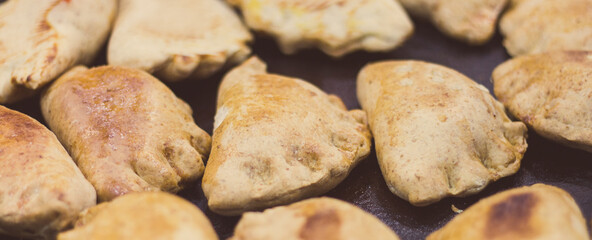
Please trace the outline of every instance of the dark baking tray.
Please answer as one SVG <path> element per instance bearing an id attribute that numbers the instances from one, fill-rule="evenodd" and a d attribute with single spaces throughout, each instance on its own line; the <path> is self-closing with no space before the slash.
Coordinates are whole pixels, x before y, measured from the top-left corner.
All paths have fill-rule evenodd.
<path id="1" fill-rule="evenodd" d="M 369 157 L 359 164 L 343 182 L 325 195 L 350 202 L 375 215 L 389 226 L 403 239 L 422 239 L 448 222 L 455 214 L 451 209 L 452 204 L 461 209 L 465 209 L 480 199 L 510 188 L 539 183 L 544 183 L 560 187 L 568 191 L 576 200 L 589 223 L 592 213 L 592 153 L 565 147 L 542 138 L 529 130 L 528 148 L 519 171 L 515 175 L 504 178 L 488 186 L 479 194 L 464 198 L 448 198 L 427 207 L 415 207 L 394 195 L 387 188 L 378 166 L 374 150 Z M 392 59 L 417 59 L 441 64 L 457 70 L 492 90 L 490 78 L 491 72 L 499 64 L 509 58 L 501 43 L 502 39 L 499 33 L 485 46 L 472 47 L 448 38 L 436 30 L 430 23 L 414 20 L 416 24 L 415 34 L 401 47 L 389 53 L 371 53 L 357 52 L 340 59 L 333 59 L 316 50 L 308 50 L 292 56 L 286 56 L 280 53 L 275 43 L 271 40 L 258 36 L 253 47 L 254 53 L 267 62 L 270 72 L 305 79 L 327 92 L 340 96 L 349 109 L 359 108 L 355 87 L 356 76 L 361 67 L 370 62 Z M 179 97 L 185 100 L 192 106 L 197 124 L 211 134 L 213 125 L 217 87 L 224 74 L 220 73 L 208 79 L 188 79 L 179 83 L 167 83 Z M 178 194 L 194 203 L 206 213 L 221 239 L 230 237 L 239 217 L 223 217 L 208 210 L 199 182 Z M 39 107 L 39 96 L 26 101 L 7 106 L 30 115 L 43 123 Z M 103 52 L 96 63 L 103 64 L 105 57 Z M 1 235 L 0 239 L 11 239 Z"/>

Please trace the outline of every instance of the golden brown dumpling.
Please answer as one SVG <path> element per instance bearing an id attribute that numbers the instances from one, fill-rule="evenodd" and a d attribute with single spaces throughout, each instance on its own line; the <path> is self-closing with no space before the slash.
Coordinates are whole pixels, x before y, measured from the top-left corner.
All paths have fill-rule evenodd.
<path id="1" fill-rule="evenodd" d="M 11 0 L 0 4 L 0 103 L 11 103 L 32 95 L 38 88 L 53 80 L 70 68 L 78 64 L 90 64 L 108 36 L 115 16 L 117 0 L 111 0 L 41 0 Z"/>
<path id="2" fill-rule="evenodd" d="M 266 33 L 276 38 L 281 50 L 287 54 L 292 54 L 303 48 L 317 47 L 329 55 L 336 57 L 342 56 L 350 52 L 361 49 L 368 51 L 388 51 L 402 44 L 414 32 L 412 23 L 398 1 L 392 0 L 226 0 L 241 9 L 246 23 L 252 29 Z"/>
<path id="3" fill-rule="evenodd" d="M 120 0 L 119 14 L 109 43 L 108 54 L 108 61 L 110 65 L 118 65 L 141 69 L 155 74 L 164 80 L 173 81 L 181 80 L 192 75 L 199 77 L 206 77 L 214 73 L 224 66 L 241 62 L 250 54 L 250 48 L 246 45 L 251 39 L 251 35 L 231 8 L 220 0 Z"/>
<path id="4" fill-rule="evenodd" d="M 490 182 L 515 173 L 519 168 L 521 160 L 526 149 L 526 126 L 520 122 L 512 122 L 506 115 L 502 104 L 495 100 L 484 86 L 480 85 L 463 75 L 451 69 L 439 65 L 418 61 L 386 61 L 368 65 L 362 69 L 358 77 L 358 98 L 363 109 L 367 112 L 370 127 L 375 139 L 377 157 L 388 187 L 393 193 L 415 205 L 420 206 L 428 205 L 448 196 L 465 196 L 479 192 Z"/>
<path id="5" fill-rule="evenodd" d="M 494 85 L 494 93 L 505 105 L 512 114 L 524 122 L 539 134 L 568 146 L 578 148 L 592 152 L 592 101 L 590 97 L 592 93 L 592 51 L 558 51 L 539 54 L 521 56 L 505 62 L 497 67 L 494 71 L 492 77 Z"/>
<path id="6" fill-rule="evenodd" d="M 81 211 L 96 204 L 96 193 L 92 186 L 84 177 L 64 148 L 52 132 L 35 120 L 21 113 L 0 106 L 0 234 L 7 234 L 24 238 L 40 238 L 53 239 L 58 232 L 71 224 L 71 223 Z"/>
<path id="7" fill-rule="evenodd" d="M 151 239 L 174 240 L 188 240 L 192 239 L 205 240 L 217 240 L 218 238 L 211 224 L 205 215 L 193 204 L 177 196 L 162 192 L 144 192 L 140 193 L 132 193 L 118 198 L 110 202 L 103 203 L 82 213 L 73 230 L 58 234 L 58 240 L 144 240 Z"/>
<path id="8" fill-rule="evenodd" d="M 234 236 L 229 240 L 273 240 L 277 239 L 288 240 L 316 239 L 335 240 L 353 240 L 362 239 L 385 240 L 399 240 L 398 236 L 377 218 L 367 213 L 355 206 L 343 201 L 330 198 L 325 197 L 309 199 L 286 206 L 277 207 L 266 210 L 262 213 L 256 212 L 249 212 L 244 214 L 235 229 Z"/>
<path id="9" fill-rule="evenodd" d="M 556 50 L 592 50 L 592 1 L 588 0 L 511 0 L 510 8 L 505 13 L 500 22 L 500 31 L 505 36 L 504 44 L 509 54 L 515 56 L 526 54 L 539 53 Z"/>
<path id="10" fill-rule="evenodd" d="M 427 240 L 452 240 L 509 239 L 556 239 L 589 240 L 586 223 L 578 206 L 570 194 L 559 188 L 542 184 L 536 184 L 532 186 L 511 189 L 481 200 L 457 216 L 441 229 L 428 236 Z"/>
<path id="11" fill-rule="evenodd" d="M 123 67 L 104 66 L 90 69 L 76 67 L 61 77 L 42 95 L 41 104 L 43 115 L 50 127 L 68 150 L 84 174 L 94 186 L 100 201 L 106 201 L 129 192 L 162 190 L 172 192 L 180 191 L 184 184 L 197 180 L 202 174 L 204 169 L 203 160 L 209 152 L 211 141 L 209 136 L 194 123 L 190 106 L 175 96 L 173 92 L 157 79 L 142 71 Z"/>
<path id="12" fill-rule="evenodd" d="M 204 175 L 202 186 L 210 208 L 215 212 L 226 215 L 238 215 L 245 211 L 260 209 L 288 203 L 327 192 L 341 182 L 358 163 L 369 154 L 371 142 L 365 114 L 359 110 L 348 111 L 339 98 L 333 95 L 328 95 L 316 87 L 302 80 L 267 73 L 265 64 L 256 58 L 252 58 L 228 73 L 220 85 L 214 128 L 212 151 Z"/>
<path id="13" fill-rule="evenodd" d="M 495 32 L 498 17 L 506 5 L 509 0 L 400 0 L 401 3 L 411 14 L 420 16 L 431 20 L 440 31 L 452 37 L 466 42 L 472 44 L 484 44 L 492 37 Z"/>

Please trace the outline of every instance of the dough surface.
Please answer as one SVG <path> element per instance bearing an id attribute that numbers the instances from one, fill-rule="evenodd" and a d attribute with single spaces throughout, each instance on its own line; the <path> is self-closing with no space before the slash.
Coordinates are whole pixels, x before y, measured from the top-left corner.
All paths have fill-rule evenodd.
<path id="1" fill-rule="evenodd" d="M 302 80 L 267 73 L 265 64 L 256 58 L 251 58 L 240 66 L 232 70 L 222 81 L 218 94 L 217 112 L 215 118 L 212 151 L 204 175 L 202 187 L 211 210 L 224 215 L 238 215 L 245 211 L 257 210 L 288 203 L 327 192 L 341 182 L 357 164 L 370 153 L 371 138 L 366 121 L 366 115 L 360 110 L 347 111 L 340 99 L 333 95 L 328 95 L 313 85 Z"/>
<path id="2" fill-rule="evenodd" d="M 73 230 L 58 234 L 58 240 L 78 240 L 82 239 L 89 240 L 145 240 L 149 239 L 156 240 L 218 240 L 217 235 L 207 217 L 192 203 L 172 194 L 161 192 L 143 192 L 127 194 L 112 201 L 100 204 L 82 213 Z"/>
<path id="3" fill-rule="evenodd" d="M 578 206 L 570 194 L 559 188 L 543 184 L 535 184 L 535 185 L 507 190 L 481 200 L 457 216 L 441 229 L 428 236 L 426 240 L 442 240 L 449 239 L 459 240 L 468 239 L 472 240 L 487 239 L 554 239 L 558 240 L 562 239 L 585 240 L 589 239 L 585 220 Z"/>
<path id="4" fill-rule="evenodd" d="M 465 196 L 479 192 L 490 182 L 515 173 L 519 168 L 521 160 L 526 149 L 526 126 L 520 122 L 512 122 L 506 115 L 503 105 L 495 100 L 484 86 L 480 85 L 463 75 L 451 69 L 439 65 L 418 61 L 386 61 L 368 65 L 359 73 L 357 85 L 358 97 L 362 107 L 368 114 L 369 124 L 375 140 L 377 156 L 381 170 L 389 188 L 393 193 L 417 206 L 424 206 L 449 196 Z"/>
<path id="5" fill-rule="evenodd" d="M 49 126 L 68 150 L 84 174 L 94 186 L 100 201 L 106 201 L 129 192 L 161 190 L 171 192 L 177 192 L 187 183 L 195 181 L 202 175 L 204 168 L 203 160 L 209 152 L 211 141 L 209 135 L 194 123 L 190 106 L 175 96 L 173 92 L 157 79 L 142 71 L 124 67 L 104 66 L 90 69 L 76 67 L 58 79 L 42 96 L 41 103 L 42 113 Z"/>
<path id="6" fill-rule="evenodd" d="M 497 19 L 509 0 L 400 0 L 401 3 L 410 14 L 415 15 L 431 20 L 439 30 L 453 38 L 475 45 L 483 44 L 490 40 L 496 29 Z"/>
<path id="7" fill-rule="evenodd" d="M 290 240 L 316 239 L 333 240 L 353 240 L 362 239 L 385 240 L 399 240 L 398 236 L 387 226 L 374 216 L 365 212 L 357 207 L 346 202 L 331 198 L 324 197 L 309 199 L 286 206 L 278 207 L 266 210 L 262 213 L 256 212 L 249 212 L 244 214 L 235 229 L 234 236 L 228 240 L 273 240 L 277 239 Z"/>
<path id="8" fill-rule="evenodd" d="M 199 78 L 207 77 L 216 72 L 224 66 L 236 64 L 245 60 L 251 51 L 247 45 L 251 40 L 251 35 L 235 13 L 222 0 L 120 0 L 119 14 L 108 46 L 108 65 L 117 65 L 141 69 L 154 74 L 161 79 L 169 81 L 178 81 L 194 75 Z"/>
<path id="9" fill-rule="evenodd" d="M 116 13 L 116 0 L 41 0 L 11 0 L 0 4 L 0 104 L 12 103 L 33 95 L 37 89 L 58 77 L 72 67 L 78 64 L 90 64 L 110 33 L 112 23 Z"/>
<path id="10" fill-rule="evenodd" d="M 508 109 L 510 113 L 524 122 L 538 133 L 543 136 L 568 146 L 577 148 L 592 152 L 592 99 L 592 51 L 556 51 L 547 53 L 522 56 L 507 61 L 497 67 L 494 71 L 492 77 L 494 85 L 494 93 Z"/>
<path id="11" fill-rule="evenodd" d="M 515 56 L 559 50 L 592 50 L 592 1 L 588 0 L 511 0 L 510 6 L 500 21 L 500 31 L 505 38 L 503 43 L 510 55 Z"/>
<path id="12" fill-rule="evenodd" d="M 402 44 L 413 33 L 413 24 L 399 3 L 394 0 L 226 0 L 232 4 L 238 6 L 241 10 L 247 25 L 254 30 L 270 35 L 276 39 L 282 52 L 286 54 L 292 54 L 301 49 L 314 47 L 318 48 L 330 56 L 339 57 L 356 50 L 362 49 L 368 51 L 389 51 Z"/>
<path id="13" fill-rule="evenodd" d="M 41 124 L 32 118 L 16 111 L 0 106 L 0 234 L 7 234 L 24 238 L 41 238 L 50 239 L 54 238 L 57 232 L 69 226 L 81 211 L 96 204 L 96 193 L 92 186 L 85 178 L 54 134 Z"/>

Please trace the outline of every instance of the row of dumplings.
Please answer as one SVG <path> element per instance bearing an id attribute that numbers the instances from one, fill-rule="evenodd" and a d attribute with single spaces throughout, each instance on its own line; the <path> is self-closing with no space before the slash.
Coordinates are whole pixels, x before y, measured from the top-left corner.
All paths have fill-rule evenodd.
<path id="1" fill-rule="evenodd" d="M 479 192 L 490 182 L 515 173 L 527 148 L 525 123 L 511 121 L 506 115 L 504 106 L 490 95 L 487 89 L 454 70 L 439 65 L 418 61 L 386 61 L 369 64 L 360 71 L 357 82 L 358 98 L 364 110 L 348 110 L 337 96 L 329 95 L 306 81 L 267 73 L 265 63 L 254 57 L 229 72 L 220 84 L 212 138 L 193 122 L 192 109 L 156 78 L 143 71 L 126 67 L 104 66 L 93 68 L 75 67 L 57 80 L 41 94 L 41 107 L 43 115 L 53 133 L 26 115 L 1 107 L 0 185 L 7 186 L 0 193 L 0 232 L 21 236 L 53 236 L 79 217 L 74 229 L 58 235 L 58 239 L 73 236 L 87 239 L 96 234 L 127 234 L 125 228 L 106 231 L 101 225 L 114 219 L 98 213 L 127 193 L 161 191 L 176 192 L 203 175 L 202 186 L 210 210 L 223 215 L 235 215 L 287 204 L 323 194 L 338 185 L 360 161 L 370 153 L 372 135 L 375 142 L 378 161 L 388 187 L 393 193 L 417 206 L 424 206 L 449 196 L 465 196 Z M 562 51 L 518 57 L 502 64 L 493 72 L 494 90 L 512 114 L 546 137 L 570 146 L 590 150 L 588 109 L 592 92 L 592 53 L 584 51 Z M 509 203 L 497 203 L 500 212 L 478 221 L 510 221 L 523 215 L 539 214 L 539 202 L 559 201 L 550 196 L 560 195 L 563 202 L 553 209 L 562 208 L 569 214 L 543 221 L 550 226 L 559 220 L 570 222 L 559 229 L 507 223 L 492 225 L 509 228 L 495 234 L 518 234 L 528 227 L 537 236 L 546 236 L 554 231 L 567 231 L 577 239 L 587 239 L 585 220 L 569 194 L 554 187 L 535 186 L 516 191 L 535 191 L 537 196 L 508 197 Z M 261 230 L 251 224 L 268 226 L 266 218 L 259 219 L 258 214 L 245 214 L 236 234 L 261 234 L 274 238 L 275 232 L 265 227 Z M 323 208 L 305 213 L 319 219 L 317 224 L 332 224 L 342 218 Z M 441 234 L 474 234 L 450 227 L 443 229 Z M 455 219 L 450 226 L 467 223 Z"/>
<path id="2" fill-rule="evenodd" d="M 501 33 L 506 36 L 504 43 L 510 54 L 515 56 L 561 49 L 579 49 L 592 50 L 592 3 L 588 0 L 457 0 L 451 1 L 415 0 L 352 0 L 226 0 L 176 0 L 172 1 L 112 0 L 95 1 L 91 0 L 56 0 L 39 2 L 34 0 L 10 0 L 0 5 L 0 104 L 12 103 L 28 97 L 72 67 L 80 64 L 89 65 L 109 36 L 107 51 L 107 64 L 136 68 L 149 72 L 166 81 L 176 81 L 192 77 L 200 78 L 209 76 L 223 67 L 239 63 L 246 59 L 251 51 L 248 46 L 253 37 L 226 2 L 240 9 L 246 25 L 257 32 L 275 37 L 283 53 L 290 54 L 304 48 L 315 47 L 336 58 L 356 50 L 377 51 L 389 51 L 402 44 L 413 33 L 413 25 L 406 12 L 431 20 L 440 30 L 450 36 L 471 44 L 483 44 L 492 37 L 500 12 L 508 8 L 500 23 Z"/>
<path id="3" fill-rule="evenodd" d="M 415 205 L 424 206 L 448 196 L 464 196 L 481 191 L 488 183 L 517 172 L 526 147 L 526 126 L 520 122 L 512 122 L 505 114 L 504 106 L 493 98 L 485 88 L 453 70 L 437 65 L 414 61 L 395 61 L 372 64 L 361 70 L 358 80 L 358 98 L 364 110 L 348 111 L 338 97 L 326 94 L 305 81 L 266 73 L 265 64 L 256 58 L 247 61 L 226 75 L 219 90 L 213 138 L 196 126 L 191 116 L 191 108 L 148 72 L 170 82 L 191 76 L 204 77 L 227 65 L 242 61 L 251 53 L 246 44 L 252 38 L 231 10 L 221 1 L 121 1 L 108 48 L 108 64 L 128 67 L 69 68 L 79 63 L 89 64 L 109 33 L 117 1 L 12 1 L 0 5 L 0 51 L 4 52 L 0 64 L 0 103 L 13 102 L 29 96 L 65 71 L 70 70 L 43 92 L 41 103 L 43 115 L 54 135 L 33 119 L 2 107 L 2 135 L 0 181 L 5 188 L 0 193 L 0 231 L 17 236 L 54 236 L 78 218 L 75 229 L 57 237 L 89 238 L 95 234 L 120 234 L 101 227 L 113 214 L 99 214 L 110 202 L 93 207 L 97 201 L 106 202 L 130 192 L 159 191 L 175 192 L 204 175 L 202 184 L 210 209 L 220 214 L 230 215 L 282 205 L 327 192 L 341 182 L 370 151 L 371 134 L 375 139 L 378 158 L 387 184 L 393 193 Z M 590 150 L 588 102 L 591 53 L 583 51 L 569 51 L 519 57 L 498 67 L 493 75 L 495 93 L 512 114 L 542 135 L 574 147 Z M 380 42 L 382 35 L 369 34 L 364 27 L 396 26 L 405 22 L 400 19 L 387 24 L 377 17 L 385 16 L 399 18 L 405 14 L 376 14 L 383 10 L 400 8 L 395 1 L 231 1 L 242 9 L 248 26 L 275 36 L 284 52 L 291 53 L 302 47 L 315 46 L 336 57 L 360 48 L 372 51 L 392 49 L 411 34 L 388 27 L 390 43 Z M 554 14 L 557 8 L 568 6 L 569 17 L 561 15 L 552 17 L 560 26 L 549 24 L 546 18 L 540 18 L 516 33 L 540 26 L 538 31 L 516 41 L 529 48 L 524 53 L 560 48 L 588 48 L 586 1 L 568 1 L 560 5 L 538 1 L 513 1 L 511 8 Z M 587 236 L 583 217 L 571 199 L 565 206 L 576 223 L 563 227 L 584 240 Z M 323 238 L 329 233 L 315 230 L 315 220 L 325 225 L 329 219 L 346 222 L 330 213 L 313 211 L 309 231 L 299 233 Z M 209 227 L 204 217 L 187 210 L 204 229 Z M 155 204 L 174 200 L 162 193 L 155 195 Z M 538 197 L 519 197 L 517 202 L 538 202 Z M 505 46 L 514 55 L 508 34 Z M 164 211 L 174 212 L 183 211 L 163 205 Z M 447 9 L 426 4 L 421 9 Z M 512 211 L 502 208 L 499 219 Z M 256 22 L 263 19 L 263 27 L 257 29 Z M 513 207 L 516 203 L 511 201 L 500 205 Z M 212 236 L 212 230 L 203 230 L 203 235 Z M 343 26 L 362 26 L 355 31 Z M 203 17 L 209 21 L 196 21 L 195 17 Z M 557 31 L 562 26 L 570 31 Z M 443 22 L 432 16 L 436 24 Z M 202 163 L 209 156 L 207 167 Z M 522 17 L 520 23 L 531 21 Z M 435 12 L 421 14 L 437 16 Z"/>

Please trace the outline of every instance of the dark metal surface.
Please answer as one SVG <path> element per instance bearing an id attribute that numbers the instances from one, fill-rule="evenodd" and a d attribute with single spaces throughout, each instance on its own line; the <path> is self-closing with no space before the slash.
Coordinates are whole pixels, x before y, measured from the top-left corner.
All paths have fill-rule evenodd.
<path id="1" fill-rule="evenodd" d="M 355 169 L 347 179 L 326 195 L 348 201 L 375 215 L 387 224 L 403 239 L 421 239 L 441 227 L 455 215 L 451 209 L 451 203 L 463 210 L 480 199 L 509 188 L 538 183 L 545 183 L 560 187 L 568 191 L 575 198 L 589 223 L 592 215 L 592 153 L 564 147 L 540 137 L 530 130 L 528 141 L 529 146 L 518 173 L 491 184 L 481 193 L 467 198 L 450 198 L 426 207 L 415 207 L 395 196 L 387 188 L 378 166 L 374 152 Z M 498 33 L 488 45 L 477 47 L 471 47 L 443 36 L 428 23 L 416 22 L 416 31 L 413 37 L 402 47 L 392 52 L 379 54 L 359 53 L 351 54 L 341 59 L 333 59 L 315 50 L 305 51 L 293 56 L 285 56 L 280 53 L 273 41 L 258 37 L 253 52 L 269 64 L 269 72 L 306 79 L 325 91 L 340 96 L 349 108 L 359 108 L 355 92 L 355 82 L 357 73 L 363 65 L 369 62 L 391 59 L 418 59 L 441 64 L 457 70 L 491 89 L 490 75 L 495 66 L 509 58 L 501 44 L 501 38 Z M 223 73 L 204 80 L 189 79 L 179 83 L 168 84 L 178 96 L 186 101 L 193 107 L 195 119 L 199 126 L 211 134 L 215 110 L 216 92 Z M 222 240 L 231 236 L 234 227 L 239 218 L 219 216 L 209 211 L 200 184 L 198 183 L 179 194 L 199 206 L 210 219 Z M 8 107 L 24 112 L 43 122 L 39 108 L 39 98 L 37 97 Z"/>

